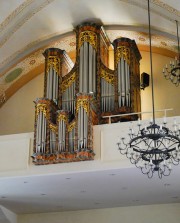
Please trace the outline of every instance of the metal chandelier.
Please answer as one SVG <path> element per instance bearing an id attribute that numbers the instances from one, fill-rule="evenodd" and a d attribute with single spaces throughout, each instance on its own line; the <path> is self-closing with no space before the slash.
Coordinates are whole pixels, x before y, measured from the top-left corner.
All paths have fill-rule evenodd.
<path id="1" fill-rule="evenodd" d="M 169 69 L 168 67 L 167 63 L 164 69 L 163 67 L 163 74 L 166 79 L 171 81 L 171 82 L 176 85 L 174 86 L 179 86 L 180 82 L 180 52 L 179 39 L 178 26 L 178 22 L 176 19 L 177 35 L 178 51 L 178 56 L 174 59 L 176 60 L 172 62 L 170 61 Z"/>
<path id="2" fill-rule="evenodd" d="M 162 176 L 169 176 L 172 169 L 172 165 L 178 165 L 180 161 L 180 129 L 175 120 L 174 127 L 172 131 L 166 126 L 167 122 L 165 117 L 162 125 L 157 125 L 155 120 L 154 91 L 153 75 L 152 64 L 152 57 L 151 36 L 150 13 L 150 9 L 149 0 L 148 1 L 148 11 L 149 31 L 150 53 L 150 64 L 152 87 L 152 108 L 153 118 L 149 126 L 142 128 L 142 125 L 139 119 L 138 124 L 138 131 L 136 134 L 133 129 L 134 128 L 130 128 L 129 136 L 130 140 L 128 141 L 123 136 L 117 144 L 119 150 L 121 154 L 126 155 L 130 162 L 140 169 L 142 173 L 147 175 L 151 179 L 156 172 L 159 178 L 162 178 Z"/>

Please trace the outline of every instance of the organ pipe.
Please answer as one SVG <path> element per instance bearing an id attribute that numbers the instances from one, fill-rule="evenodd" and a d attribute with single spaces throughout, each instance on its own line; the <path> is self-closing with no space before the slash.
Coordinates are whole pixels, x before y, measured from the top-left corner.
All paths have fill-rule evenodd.
<path id="1" fill-rule="evenodd" d="M 138 112 L 137 108 L 140 109 L 139 88 L 139 61 L 141 57 L 134 41 L 126 38 L 119 38 L 113 42 L 114 48 L 114 53 L 115 67 L 113 71 L 107 67 L 108 63 L 108 50 L 111 43 L 102 29 L 100 25 L 90 23 L 86 23 L 76 28 L 76 44 L 77 56 L 75 66 L 70 70 L 70 62 L 66 63 L 68 57 L 63 50 L 55 48 L 50 48 L 44 51 L 45 62 L 44 98 L 38 99 L 36 103 L 35 135 L 34 140 L 34 160 L 35 164 L 41 164 L 70 161 L 75 161 L 93 159 L 94 155 L 93 150 L 93 137 L 92 124 L 106 123 L 101 117 L 107 115 L 115 115 L 121 113 Z M 112 122 L 120 121 L 122 119 L 116 116 L 116 118 L 112 118 Z"/>
<path id="2" fill-rule="evenodd" d="M 79 92 L 87 93 L 92 92 L 96 93 L 96 52 L 90 44 L 86 42 L 84 42 L 80 49 L 80 59 L 79 78 Z"/>

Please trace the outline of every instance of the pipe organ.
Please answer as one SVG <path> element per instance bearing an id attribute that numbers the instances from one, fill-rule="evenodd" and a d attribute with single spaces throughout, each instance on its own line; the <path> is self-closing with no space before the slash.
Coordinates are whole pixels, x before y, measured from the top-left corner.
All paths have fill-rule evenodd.
<path id="1" fill-rule="evenodd" d="M 36 99 L 35 104 L 35 122 L 33 162 L 37 165 L 86 160 L 91 160 L 94 158 L 93 145 L 93 125 L 108 123 L 102 116 L 121 114 L 140 111 L 140 87 L 139 64 L 141 56 L 134 40 L 122 37 L 117 39 L 111 44 L 102 26 L 94 23 L 85 23 L 76 27 L 76 63 L 72 66 L 72 62 L 65 51 L 55 48 L 50 48 L 44 51 L 45 63 L 44 90 L 44 97 Z M 108 69 L 109 53 L 108 55 L 110 45 L 114 47 L 114 70 Z M 112 122 L 135 120 L 137 116 L 126 116 L 123 119 L 119 117 L 112 118 Z"/>

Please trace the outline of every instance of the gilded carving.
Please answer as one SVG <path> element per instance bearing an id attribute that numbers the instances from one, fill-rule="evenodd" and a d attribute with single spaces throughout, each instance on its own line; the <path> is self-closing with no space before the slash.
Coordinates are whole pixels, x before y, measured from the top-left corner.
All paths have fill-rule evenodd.
<path id="1" fill-rule="evenodd" d="M 53 132 L 57 132 L 57 126 L 51 123 L 50 123 L 49 127 L 51 131 L 52 130 Z"/>
<path id="2" fill-rule="evenodd" d="M 88 97 L 84 97 L 82 98 L 78 98 L 77 103 L 76 113 L 77 112 L 78 112 L 80 107 L 82 106 L 88 115 L 89 111 L 89 98 Z"/>
<path id="3" fill-rule="evenodd" d="M 68 118 L 66 114 L 58 114 L 57 121 L 58 122 L 62 120 L 66 123 L 68 123 Z"/>
<path id="4" fill-rule="evenodd" d="M 80 48 L 84 42 L 89 42 L 96 50 L 97 48 L 97 37 L 96 33 L 95 33 L 91 31 L 83 31 L 85 32 L 81 32 L 79 38 L 79 45 L 78 43 L 79 48 L 80 50 Z"/>
<path id="5" fill-rule="evenodd" d="M 72 84 L 76 79 L 76 75 L 74 72 L 70 77 L 64 80 L 63 79 L 62 86 L 62 92 L 64 92 L 67 88 L 71 86 Z"/>
<path id="6" fill-rule="evenodd" d="M 76 122 L 74 121 L 68 125 L 68 132 L 70 132 L 74 129 Z"/>
<path id="7" fill-rule="evenodd" d="M 117 48 L 115 56 L 115 63 L 117 64 L 119 62 L 120 58 L 122 58 L 123 57 L 129 65 L 130 63 L 130 49 L 125 46 L 121 46 L 117 47 Z"/>
<path id="8" fill-rule="evenodd" d="M 49 118 L 50 115 L 48 109 L 47 110 L 47 105 L 45 104 L 37 104 L 37 117 L 41 111 L 43 113 L 45 117 Z"/>
<path id="9" fill-rule="evenodd" d="M 103 78 L 109 83 L 112 85 L 114 85 L 114 75 L 107 72 L 103 69 L 101 69 L 101 73 L 100 74 L 101 78 Z"/>
<path id="10" fill-rule="evenodd" d="M 48 72 L 51 67 L 58 73 L 56 74 L 59 74 L 60 68 L 60 58 L 59 58 L 56 56 L 49 56 L 47 62 L 47 67 L 46 74 Z"/>

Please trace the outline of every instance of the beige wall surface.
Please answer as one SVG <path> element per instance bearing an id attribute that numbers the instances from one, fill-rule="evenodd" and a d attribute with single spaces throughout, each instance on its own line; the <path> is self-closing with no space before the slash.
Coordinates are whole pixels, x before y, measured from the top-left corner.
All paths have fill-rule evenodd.
<path id="1" fill-rule="evenodd" d="M 63 212 L 34 214 L 20 215 L 18 218 L 18 223 L 122 223 L 162 223 L 179 223 L 180 217 L 180 204 L 165 204 L 161 205 L 149 205 L 143 206 L 121 207 L 117 208 L 99 209 L 81 211 L 67 212 Z"/>
<path id="2" fill-rule="evenodd" d="M 44 75 L 42 74 L 40 75 L 39 75 L 20 89 L 0 108 L 0 135 L 31 132 L 34 131 L 34 116 L 35 112 L 34 105 L 33 101 L 38 97 L 42 97 L 43 95 Z"/>
<path id="3" fill-rule="evenodd" d="M 43 84 L 44 86 L 43 73 L 28 83 L 19 90 L 4 104 L 0 110 L 0 135 L 30 132 L 34 131 L 34 105 L 33 101 L 38 97 L 43 97 Z M 153 70 L 154 76 L 155 98 L 155 109 L 174 108 L 173 112 L 169 112 L 167 116 L 176 116 L 180 115 L 180 101 L 179 99 L 180 87 L 176 87 L 169 81 L 165 80 L 162 74 L 162 69 L 172 58 L 165 57 L 158 54 L 153 54 Z M 151 87 L 147 87 L 146 89 L 141 91 L 141 103 L 142 111 L 151 111 L 152 109 Z M 149 52 L 141 52 L 142 58 L 140 62 L 140 73 L 145 72 L 150 73 Z M 150 115 L 142 115 L 143 119 L 149 119 L 153 115 L 149 114 Z M 164 115 L 158 112 L 157 117 L 161 117 Z"/>
<path id="4" fill-rule="evenodd" d="M 173 111 L 168 112 L 167 115 L 170 116 L 179 116 L 180 114 L 180 102 L 179 98 L 180 94 L 180 86 L 178 87 L 177 87 L 168 80 L 166 80 L 162 74 L 162 70 L 165 65 L 170 63 L 170 59 L 172 62 L 172 58 L 168 58 L 168 57 L 153 53 L 153 62 L 154 90 L 155 106 L 155 110 L 169 108 L 173 108 Z M 152 102 L 151 79 L 150 82 L 150 86 L 141 91 L 141 107 L 142 111 L 151 111 L 152 109 Z M 150 74 L 150 65 L 149 52 L 141 52 L 142 57 L 140 69 L 140 73 L 145 72 L 149 74 Z M 152 115 L 148 115 L 144 114 L 142 117 L 145 119 L 152 117 Z M 158 117 L 162 117 L 163 113 L 157 113 L 156 116 Z"/>

